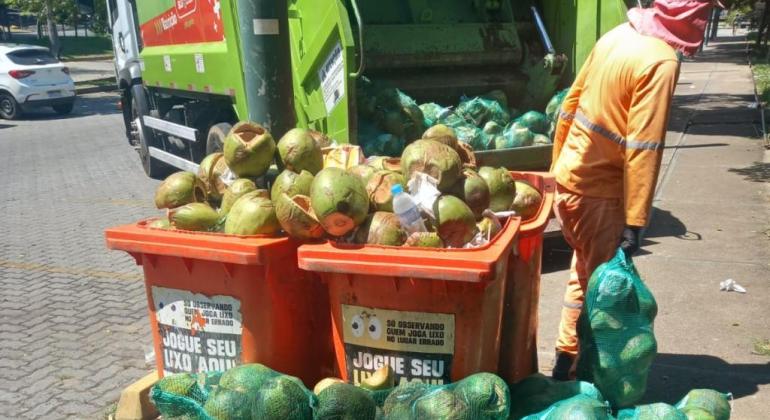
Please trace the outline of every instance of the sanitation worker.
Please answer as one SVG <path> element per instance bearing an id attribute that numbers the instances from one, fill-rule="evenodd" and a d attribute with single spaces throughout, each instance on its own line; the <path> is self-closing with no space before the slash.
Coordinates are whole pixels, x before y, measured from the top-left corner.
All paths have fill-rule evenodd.
<path id="1" fill-rule="evenodd" d="M 628 255 L 635 253 L 640 247 L 640 234 L 649 217 L 661 161 L 669 111 L 679 72 L 678 52 L 687 57 L 695 54 L 704 40 L 704 30 L 714 2 L 710 0 L 655 0 L 650 8 L 635 8 L 628 11 L 629 22 L 616 27 L 599 39 L 583 66 L 562 105 L 554 137 L 552 170 L 558 184 L 554 210 L 561 224 L 565 239 L 574 250 L 563 306 L 556 349 L 553 377 L 562 380 L 573 379 L 578 346 L 576 323 L 581 310 L 588 278 L 597 267 L 611 258 L 619 247 Z"/>

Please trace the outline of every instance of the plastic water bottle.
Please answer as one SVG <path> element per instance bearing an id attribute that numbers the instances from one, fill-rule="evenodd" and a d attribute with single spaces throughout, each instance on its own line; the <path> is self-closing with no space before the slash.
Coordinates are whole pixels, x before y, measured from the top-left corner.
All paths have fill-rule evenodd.
<path id="1" fill-rule="evenodd" d="M 394 212 L 399 219 L 402 226 L 408 233 L 421 232 L 427 231 L 419 209 L 409 194 L 405 193 L 402 186 L 400 184 L 392 185 L 391 191 L 393 196 L 393 206 Z"/>

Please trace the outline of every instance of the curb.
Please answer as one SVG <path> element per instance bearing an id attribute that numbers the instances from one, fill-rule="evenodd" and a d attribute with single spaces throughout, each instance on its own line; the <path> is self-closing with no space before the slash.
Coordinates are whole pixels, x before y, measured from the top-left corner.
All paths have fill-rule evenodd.
<path id="1" fill-rule="evenodd" d="M 80 57 L 71 58 L 61 61 L 65 63 L 76 62 L 97 61 L 113 59 L 115 55 L 111 54 L 97 54 L 99 55 L 78 56 Z"/>
<path id="2" fill-rule="evenodd" d="M 76 83 L 76 89 L 75 87 L 76 94 L 84 94 L 114 91 L 118 90 L 117 86 L 113 83 L 114 84 L 104 84 L 92 85 L 95 83 L 102 82 L 113 81 L 114 77 L 108 77 L 106 78 L 94 79 L 80 82 Z"/>

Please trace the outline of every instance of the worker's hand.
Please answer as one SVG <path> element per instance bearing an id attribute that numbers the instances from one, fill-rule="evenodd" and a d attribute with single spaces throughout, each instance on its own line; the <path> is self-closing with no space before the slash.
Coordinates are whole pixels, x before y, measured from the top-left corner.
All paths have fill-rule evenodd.
<path id="1" fill-rule="evenodd" d="M 641 233 L 642 227 L 634 226 L 626 226 L 622 234 L 620 242 L 620 247 L 623 251 L 627 257 L 629 257 L 636 253 L 640 249 L 641 237 Z"/>

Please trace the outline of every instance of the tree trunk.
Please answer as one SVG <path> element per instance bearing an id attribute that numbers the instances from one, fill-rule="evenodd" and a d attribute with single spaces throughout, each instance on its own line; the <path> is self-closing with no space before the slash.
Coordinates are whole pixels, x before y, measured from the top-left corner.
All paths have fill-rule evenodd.
<path id="1" fill-rule="evenodd" d="M 60 56 L 61 48 L 60 42 L 55 21 L 54 22 L 52 0 L 46 0 L 46 17 L 50 44 L 51 52 L 54 56 L 58 57 Z"/>
<path id="2" fill-rule="evenodd" d="M 37 22 L 37 37 L 38 39 L 42 39 L 43 35 L 43 31 L 42 24 L 41 20 L 38 17 Z"/>
<path id="3" fill-rule="evenodd" d="M 758 32 L 756 42 L 756 47 L 760 47 L 762 43 L 764 38 L 766 38 L 766 32 L 768 20 L 768 14 L 770 11 L 770 7 L 766 7 L 769 5 L 766 5 L 762 15 L 761 21 Z"/>
<path id="4" fill-rule="evenodd" d="M 719 23 L 721 12 L 722 9 L 715 7 L 713 11 L 713 15 L 714 17 L 712 23 L 712 29 L 710 38 L 715 41 L 717 37 Z"/>

